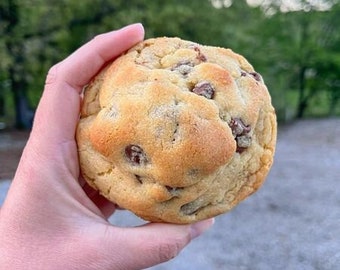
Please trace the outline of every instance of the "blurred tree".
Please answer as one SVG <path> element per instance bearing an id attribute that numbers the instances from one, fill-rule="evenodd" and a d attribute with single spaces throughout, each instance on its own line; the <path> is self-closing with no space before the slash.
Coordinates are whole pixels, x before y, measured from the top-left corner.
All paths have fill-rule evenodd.
<path id="1" fill-rule="evenodd" d="M 5 56 L 5 64 L 0 65 L 1 71 L 1 89 L 3 94 L 7 88 L 12 96 L 15 109 L 15 126 L 18 128 L 28 128 L 32 125 L 33 113 L 32 104 L 36 106 L 43 86 L 44 80 L 48 67 L 75 49 L 84 37 L 86 30 L 86 25 L 100 22 L 102 16 L 110 14 L 114 11 L 113 7 L 104 4 L 105 9 L 101 9 L 103 1 L 84 1 L 82 5 L 75 1 L 64 0 L 60 1 L 52 0 L 29 0 L 25 1 L 13 0 L 5 0 L 0 3 L 0 41 L 5 45 L 0 47 L 1 51 L 0 54 Z M 2 110 L 4 110 L 6 98 L 0 98 Z M 80 15 L 75 17 L 74 14 Z"/>
<path id="2" fill-rule="evenodd" d="M 299 96 L 296 116 L 301 119 L 310 105 L 313 98 L 323 91 L 328 91 L 331 97 L 329 106 L 334 109 L 338 99 L 337 94 L 339 89 L 334 82 L 335 78 L 340 78 L 339 70 L 340 66 L 339 58 L 340 54 L 340 50 L 339 46 L 340 42 L 338 31 L 339 19 L 338 7 L 334 6 L 330 11 L 318 12 L 312 9 L 308 13 L 302 12 L 292 15 L 297 15 L 297 21 L 299 28 L 296 50 L 299 54 L 297 58 L 297 64 L 295 68 L 297 77 L 296 83 L 299 92 Z M 295 87 L 296 85 L 292 82 L 292 87 Z"/>
<path id="3" fill-rule="evenodd" d="M 7 67 L 7 74 L 13 96 L 15 106 L 16 122 L 18 128 L 26 128 L 30 126 L 33 118 L 33 113 L 30 109 L 26 99 L 27 91 L 27 80 L 25 79 L 24 58 L 24 44 L 20 42 L 20 38 L 17 32 L 17 27 L 18 29 L 20 19 L 19 8 L 15 0 L 11 0 L 1 2 L 0 11 L 2 19 L 2 25 L 5 48 L 6 48 L 10 61 Z"/>
<path id="4" fill-rule="evenodd" d="M 205 0 L 192 1 L 187 3 L 178 0 L 164 1 L 158 0 L 146 3 L 140 0 L 117 0 L 113 1 L 99 0 L 85 0 L 81 2 L 72 0 L 5 0 L 0 3 L 0 40 L 5 46 L 0 46 L 0 54 L 4 55 L 4 59 L 8 59 L 7 63 L 0 65 L 2 77 L 1 85 L 2 93 L 7 89 L 12 96 L 15 109 L 15 127 L 20 128 L 28 128 L 32 122 L 33 112 L 30 107 L 35 106 L 39 99 L 47 70 L 52 64 L 60 60 L 77 48 L 83 43 L 96 34 L 107 31 L 138 21 L 143 22 L 148 30 L 147 36 L 177 35 L 183 38 L 196 40 L 201 36 L 201 42 L 211 40 L 216 28 L 210 28 L 212 19 L 211 12 L 215 11 L 209 1 Z M 0 105 L 4 108 L 5 99 L 1 94 Z"/>
<path id="5" fill-rule="evenodd" d="M 331 10 L 324 15 L 322 19 L 322 24 L 320 24 L 320 32 L 323 34 L 318 38 L 319 49 L 316 53 L 315 59 L 313 63 L 314 76 L 310 77 L 311 83 L 311 88 L 318 89 L 323 89 L 328 92 L 329 108 L 329 114 L 334 116 L 336 112 L 336 108 L 340 107 L 338 104 L 340 103 L 340 33 L 339 29 L 340 21 L 340 3 L 336 3 Z"/>
<path id="6" fill-rule="evenodd" d="M 329 100 L 330 111 L 334 112 L 338 101 L 339 91 L 338 87 L 339 81 L 335 79 L 340 77 L 339 70 L 340 65 L 339 60 L 339 46 L 340 42 L 338 29 L 339 21 L 339 3 L 336 1 L 326 1 L 328 6 L 333 8 L 319 11 L 320 6 L 314 6 L 308 1 L 300 0 L 300 9 L 291 12 L 286 5 L 286 12 L 280 12 L 282 1 L 277 1 L 267 2 L 263 8 L 267 18 L 260 23 L 259 27 L 264 31 L 258 31 L 258 37 L 261 44 L 257 43 L 257 49 L 260 53 L 261 49 L 265 54 L 257 53 L 255 61 L 259 67 L 264 69 L 265 78 L 269 79 L 267 83 L 270 89 L 281 88 L 281 91 L 274 91 L 274 103 L 277 102 L 277 107 L 284 117 L 287 104 L 286 93 L 291 90 L 296 90 L 298 94 L 297 102 L 295 112 L 297 118 L 302 118 L 310 107 L 313 101 L 322 93 L 328 92 L 332 99 Z M 281 97 L 275 97 L 279 92 Z"/>

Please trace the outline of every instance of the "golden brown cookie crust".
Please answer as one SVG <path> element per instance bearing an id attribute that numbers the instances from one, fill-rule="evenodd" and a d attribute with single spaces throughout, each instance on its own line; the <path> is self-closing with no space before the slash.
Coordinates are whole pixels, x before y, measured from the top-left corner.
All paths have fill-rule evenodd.
<path id="1" fill-rule="evenodd" d="M 272 164 L 275 147 L 277 126 L 275 112 L 267 89 L 261 77 L 244 58 L 228 49 L 204 46 L 177 38 L 158 38 L 147 40 L 137 45 L 100 72 L 86 88 L 77 133 L 80 165 L 82 174 L 91 186 L 99 190 L 103 196 L 147 220 L 156 222 L 189 223 L 215 216 L 228 211 L 242 200 L 257 190 L 263 182 Z"/>

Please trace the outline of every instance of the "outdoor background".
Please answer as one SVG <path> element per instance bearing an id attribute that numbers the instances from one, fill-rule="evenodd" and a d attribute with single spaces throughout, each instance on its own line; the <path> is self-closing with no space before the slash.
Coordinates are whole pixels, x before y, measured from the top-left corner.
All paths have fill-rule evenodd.
<path id="1" fill-rule="evenodd" d="M 279 122 L 279 134 L 274 166 L 263 188 L 229 213 L 218 217 L 212 230 L 200 239 L 196 240 L 176 259 L 155 269 L 224 269 L 231 270 L 312 269 L 329 270 L 337 269 L 340 264 L 340 190 L 339 186 L 340 160 L 340 2 L 336 0 L 163 0 L 0 0 L 0 206 L 4 199 L 29 133 L 35 109 L 41 95 L 47 70 L 97 34 L 119 28 L 134 22 L 142 22 L 146 30 L 146 37 L 174 36 L 208 45 L 227 47 L 245 56 L 263 77 L 270 91 Z M 122 212 L 112 218 L 112 222 L 119 225 L 133 225 L 142 222 L 126 212 Z"/>
<path id="2" fill-rule="evenodd" d="M 121 27 L 134 22 L 142 22 L 146 30 L 146 37 L 175 36 L 209 45 L 228 47 L 245 56 L 263 77 L 270 91 L 280 121 L 307 116 L 327 116 L 340 114 L 340 5 L 337 0 L 221 0 L 197 0 L 193 1 L 175 0 L 154 0 L 150 1 L 132 0 L 1 0 L 0 5 L 0 119 L 1 126 L 24 128 L 30 127 L 34 110 L 41 95 L 46 74 L 51 65 L 63 59 L 82 44 L 92 38 L 97 34 Z"/>

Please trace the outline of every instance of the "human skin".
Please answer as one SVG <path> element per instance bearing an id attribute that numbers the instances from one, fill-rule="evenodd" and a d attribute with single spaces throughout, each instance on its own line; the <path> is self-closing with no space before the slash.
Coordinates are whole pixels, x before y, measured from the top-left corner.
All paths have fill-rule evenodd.
<path id="1" fill-rule="evenodd" d="M 82 89 L 103 66 L 144 38 L 144 30 L 142 24 L 134 24 L 121 29 L 97 36 L 61 62 L 52 67 L 47 75 L 45 88 L 36 113 L 33 127 L 6 199 L 0 211 L 0 265 L 2 269 L 141 269 L 164 262 L 174 257 L 194 238 L 200 235 L 213 224 L 213 218 L 190 225 L 182 225 L 151 223 L 131 228 L 115 227 L 106 220 L 115 212 L 116 206 L 99 195 L 80 179 L 75 132 L 80 110 Z"/>

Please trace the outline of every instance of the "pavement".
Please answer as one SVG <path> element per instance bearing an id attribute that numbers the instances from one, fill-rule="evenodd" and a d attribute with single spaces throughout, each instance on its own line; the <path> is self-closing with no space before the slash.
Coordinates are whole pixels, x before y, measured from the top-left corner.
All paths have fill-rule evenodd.
<path id="1" fill-rule="evenodd" d="M 202 236 L 196 239 L 174 259 L 166 263 L 151 268 L 148 270 L 199 270 L 203 269 L 250 270 L 331 270 L 340 269 L 340 187 L 339 183 L 340 169 L 340 118 L 326 119 L 302 120 L 280 127 L 274 165 L 263 187 L 256 193 L 244 201 L 228 213 L 217 217 L 214 226 Z M 144 222 L 127 211 L 119 211 L 109 221 L 118 226 L 135 226 Z M 10 184 L 10 180 L 0 180 L 0 206 Z"/>

